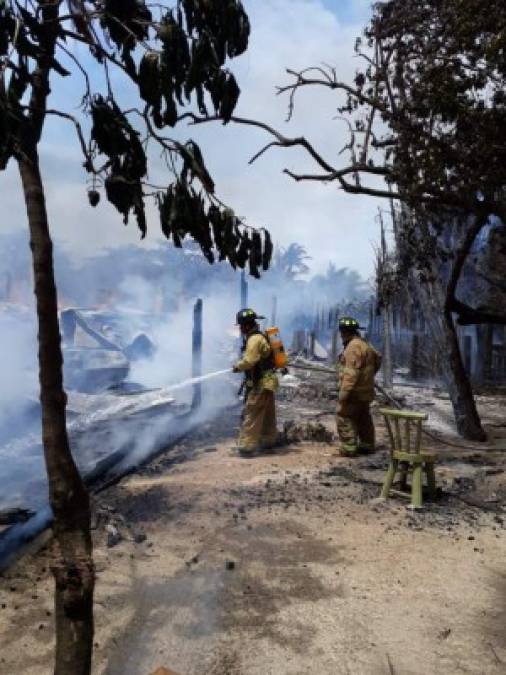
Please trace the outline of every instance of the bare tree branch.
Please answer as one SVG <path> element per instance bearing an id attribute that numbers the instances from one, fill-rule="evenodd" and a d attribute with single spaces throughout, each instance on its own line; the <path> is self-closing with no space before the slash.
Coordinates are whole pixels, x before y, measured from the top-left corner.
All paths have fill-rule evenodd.
<path id="1" fill-rule="evenodd" d="M 310 86 L 320 86 L 336 90 L 340 90 L 345 92 L 356 98 L 360 104 L 367 104 L 379 110 L 390 118 L 392 114 L 388 107 L 384 105 L 381 100 L 372 98 L 363 93 L 359 88 L 355 88 L 344 82 L 338 80 L 334 69 L 330 69 L 333 71 L 323 79 L 317 78 L 307 78 L 302 74 L 311 70 L 315 70 L 315 67 L 299 72 L 286 68 L 286 72 L 296 78 L 296 82 L 286 85 L 277 87 L 277 94 L 291 92 L 301 87 Z"/>
<path id="2" fill-rule="evenodd" d="M 81 125 L 75 117 L 69 114 L 59 110 L 47 109 L 46 114 L 59 117 L 67 120 L 73 123 L 85 161 L 85 167 L 88 172 L 98 174 L 99 172 L 94 166 L 91 154 L 87 145 L 83 134 Z"/>
<path id="3" fill-rule="evenodd" d="M 317 174 L 313 175 L 309 174 L 297 174 L 285 168 L 283 172 L 291 178 L 298 182 L 304 181 L 329 182 L 335 181 L 335 174 Z"/>
<path id="4" fill-rule="evenodd" d="M 491 324 L 502 325 L 506 325 L 506 315 L 502 315 L 486 311 L 473 308 L 459 300 L 453 299 L 449 308 L 453 312 L 458 314 L 457 324 L 462 325 Z"/>
<path id="5" fill-rule="evenodd" d="M 277 143 L 273 144 L 285 147 L 302 146 L 324 170 L 330 174 L 336 171 L 316 150 L 304 137 L 289 138 L 265 123 L 250 119 L 232 116 L 231 121 L 237 124 L 252 126 L 263 129 L 273 136 L 277 139 Z M 193 120 L 192 124 L 199 124 L 222 120 L 219 116 L 200 117 L 192 113 L 185 113 L 179 119 L 189 118 Z"/>

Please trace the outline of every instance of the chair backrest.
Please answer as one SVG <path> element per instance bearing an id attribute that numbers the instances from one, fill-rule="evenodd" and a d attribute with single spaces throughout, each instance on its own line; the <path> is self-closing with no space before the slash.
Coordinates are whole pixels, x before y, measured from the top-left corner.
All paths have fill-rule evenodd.
<path id="1" fill-rule="evenodd" d="M 397 451 L 415 454 L 419 454 L 421 450 L 421 443 L 422 423 L 428 419 L 427 413 L 421 413 L 404 410 L 400 410 L 387 408 L 381 408 L 380 413 L 384 416 L 385 422 L 391 443 L 391 451 Z M 404 431 L 404 435 L 401 429 L 401 423 L 403 423 Z M 412 427 L 414 427 L 414 438 L 412 435 Z"/>

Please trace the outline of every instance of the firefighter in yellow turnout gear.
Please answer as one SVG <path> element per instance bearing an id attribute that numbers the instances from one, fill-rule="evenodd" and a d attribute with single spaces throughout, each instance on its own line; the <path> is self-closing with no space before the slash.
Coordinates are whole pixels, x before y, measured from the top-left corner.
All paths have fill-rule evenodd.
<path id="1" fill-rule="evenodd" d="M 278 387 L 278 379 L 276 375 L 272 350 L 267 338 L 260 330 L 257 320 L 263 318 L 250 309 L 243 309 L 237 315 L 237 322 L 244 340 L 242 357 L 234 366 L 234 372 L 245 372 L 245 405 L 238 443 L 238 449 L 241 454 L 248 455 L 260 449 L 267 449 L 276 445 L 277 441 L 276 415 L 274 394 Z"/>
<path id="2" fill-rule="evenodd" d="M 375 443 L 375 431 L 373 422 L 370 412 L 370 404 L 375 398 L 374 378 L 381 365 L 381 355 L 365 340 L 360 336 L 359 331 L 360 326 L 356 320 L 349 317 L 343 317 L 338 324 L 344 349 L 340 355 L 337 363 L 339 399 L 337 413 L 337 429 L 341 445 L 341 454 L 353 456 L 360 450 L 366 452 L 374 451 Z"/>

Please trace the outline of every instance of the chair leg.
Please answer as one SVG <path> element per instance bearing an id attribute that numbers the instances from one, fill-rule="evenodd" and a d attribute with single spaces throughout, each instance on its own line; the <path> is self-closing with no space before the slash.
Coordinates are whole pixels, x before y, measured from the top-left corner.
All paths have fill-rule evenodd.
<path id="1" fill-rule="evenodd" d="M 431 502 L 434 501 L 436 497 L 436 485 L 434 465 L 432 462 L 427 462 L 425 466 L 425 470 L 427 478 L 428 489 Z"/>
<path id="2" fill-rule="evenodd" d="M 423 504 L 422 485 L 422 466 L 420 463 L 416 463 L 413 468 L 412 481 L 412 507 L 416 509 L 422 508 Z"/>
<path id="3" fill-rule="evenodd" d="M 407 490 L 407 480 L 409 465 L 407 462 L 400 462 L 399 467 L 400 476 L 399 483 L 399 488 L 402 492 Z"/>
<path id="4" fill-rule="evenodd" d="M 386 475 L 381 494 L 381 498 L 386 499 L 390 496 L 390 492 L 396 475 L 399 461 L 395 459 L 391 459 L 389 467 Z"/>

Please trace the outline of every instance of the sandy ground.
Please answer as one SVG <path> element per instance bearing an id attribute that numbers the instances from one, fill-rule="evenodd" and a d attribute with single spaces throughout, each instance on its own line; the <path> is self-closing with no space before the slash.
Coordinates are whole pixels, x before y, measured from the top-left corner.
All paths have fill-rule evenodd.
<path id="1" fill-rule="evenodd" d="M 306 440 L 286 447 L 277 453 L 243 460 L 232 451 L 238 416 L 235 410 L 229 417 L 203 429 L 96 498 L 94 520 L 95 557 L 97 565 L 95 675 L 148 675 L 160 665 L 184 675 L 375 675 L 506 674 L 506 571 L 505 452 L 495 431 L 494 450 L 439 448 L 438 484 L 443 488 L 443 498 L 420 513 L 409 512 L 403 500 L 376 503 L 387 460 L 386 448 L 369 457 L 347 459 L 336 456 L 334 445 Z M 52 672 L 53 621 L 49 546 L 23 558 L 0 579 L 0 674 L 46 675 Z M 313 419 L 316 410 L 330 410 L 332 401 L 283 402 L 280 416 Z M 492 405 L 489 424 L 497 430 L 501 417 Z M 319 422 L 332 429 L 332 415 L 320 415 Z M 384 430 L 379 423 L 380 442 L 385 442 Z"/>

